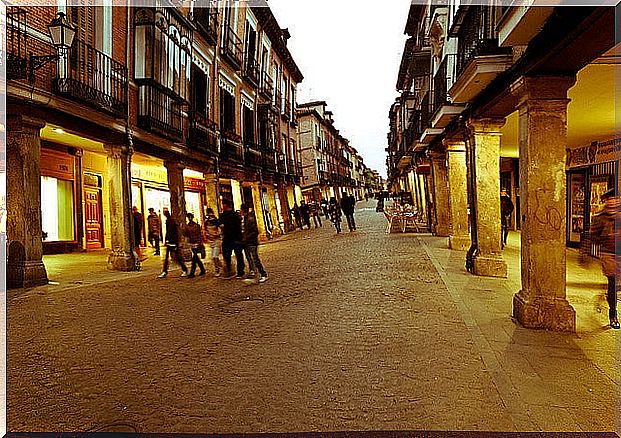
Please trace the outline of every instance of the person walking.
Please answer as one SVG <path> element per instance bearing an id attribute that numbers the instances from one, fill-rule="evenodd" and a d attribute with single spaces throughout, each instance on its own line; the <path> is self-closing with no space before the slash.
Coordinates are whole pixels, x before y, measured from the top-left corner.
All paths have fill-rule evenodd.
<path id="1" fill-rule="evenodd" d="M 331 221 L 335 227 L 337 234 L 341 232 L 341 209 L 335 197 L 331 197 L 329 202 L 328 211 Z"/>
<path id="2" fill-rule="evenodd" d="M 329 220 L 329 216 L 328 205 L 329 207 L 328 201 L 324 198 L 321 199 L 320 205 L 323 212 L 324 216 L 326 219 L 327 220 Z"/>
<path id="3" fill-rule="evenodd" d="M 302 217 L 303 225 L 307 226 L 307 229 L 310 229 L 310 209 L 308 205 L 305 201 L 302 200 L 299 208 L 301 217 Z M 303 230 L 303 226 L 301 227 Z"/>
<path id="4" fill-rule="evenodd" d="M 234 277 L 232 269 L 232 253 L 235 252 L 236 261 L 237 279 L 243 278 L 245 266 L 243 256 L 241 224 L 241 220 L 240 215 L 236 213 L 233 209 L 230 201 L 226 199 L 223 202 L 223 211 L 220 217 L 220 222 L 223 228 L 222 249 L 225 266 L 225 279 L 230 279 Z"/>
<path id="5" fill-rule="evenodd" d="M 292 211 L 294 219 L 295 223 L 293 227 L 303 229 L 300 211 L 300 209 L 297 204 L 295 202 L 293 208 L 291 208 L 291 213 Z"/>
<path id="6" fill-rule="evenodd" d="M 349 195 L 345 194 L 342 201 L 341 206 L 347 220 L 348 227 L 350 232 L 355 231 L 356 229 L 355 220 L 354 220 L 355 198 L 353 195 Z"/>
<path id="7" fill-rule="evenodd" d="M 609 307 L 609 315 L 610 327 L 614 329 L 620 329 L 620 324 L 617 315 L 617 283 L 621 277 L 621 267 L 619 261 L 616 259 L 621 252 L 621 204 L 618 196 L 614 195 L 616 190 L 612 189 L 602 194 L 601 199 L 604 203 L 604 207 L 602 211 L 595 216 L 590 228 L 590 235 L 593 241 L 600 244 L 600 259 L 603 273 L 606 277 L 608 282 L 607 293 L 607 300 Z"/>
<path id="8" fill-rule="evenodd" d="M 311 217 L 312 217 L 315 229 L 318 228 L 318 223 L 321 228 L 322 224 L 319 210 L 320 208 L 316 201 L 312 201 L 309 205 L 310 213 Z"/>
<path id="9" fill-rule="evenodd" d="M 199 276 L 205 275 L 205 269 L 200 257 L 204 251 L 204 247 L 202 241 L 202 231 L 200 225 L 194 221 L 194 214 L 190 212 L 186 214 L 188 222 L 185 228 L 185 234 L 188 239 L 192 253 L 192 259 L 189 278 L 194 278 L 197 265 L 200 271 Z"/>
<path id="10" fill-rule="evenodd" d="M 169 210 L 165 208 L 163 212 L 166 219 L 166 232 L 165 241 L 166 249 L 165 258 L 163 262 L 163 267 L 162 272 L 157 278 L 167 278 L 169 262 L 169 257 L 172 257 L 180 266 L 183 272 L 182 272 L 181 277 L 188 277 L 188 270 L 184 262 L 179 248 L 180 240 L 180 232 L 177 224 L 170 214 Z"/>
<path id="11" fill-rule="evenodd" d="M 139 212 L 137 207 L 133 205 L 132 209 L 133 223 L 134 245 L 134 249 L 140 262 L 146 259 L 146 257 L 143 257 L 141 249 L 142 236 L 142 232 L 144 221 L 143 215 Z"/>
<path id="12" fill-rule="evenodd" d="M 511 199 L 507 193 L 507 189 L 503 187 L 501 190 L 501 195 L 500 199 L 501 203 L 501 248 L 504 248 L 507 244 L 507 240 L 509 229 L 509 225 L 510 217 L 514 209 L 514 205 Z"/>
<path id="13" fill-rule="evenodd" d="M 148 208 L 149 214 L 147 218 L 148 228 L 148 238 L 149 242 L 155 249 L 154 255 L 160 255 L 160 239 L 162 227 L 161 226 L 161 221 L 159 215 L 155 213 L 154 208 Z"/>
<path id="14" fill-rule="evenodd" d="M 244 249 L 250 257 L 251 265 L 249 269 L 253 274 L 243 281 L 247 284 L 251 284 L 262 283 L 266 281 L 268 276 L 258 255 L 258 239 L 259 233 L 256 218 L 252 204 L 243 204 L 241 210 L 244 225 L 243 230 L 243 237 Z M 258 280 L 256 277 L 257 273 L 259 275 Z"/>
<path id="15" fill-rule="evenodd" d="M 205 220 L 205 228 L 207 241 L 210 249 L 210 256 L 214 265 L 215 277 L 219 277 L 221 274 L 221 263 L 219 258 L 221 247 L 221 235 L 220 222 L 214 213 L 213 209 L 209 208 L 207 210 L 207 216 Z"/>

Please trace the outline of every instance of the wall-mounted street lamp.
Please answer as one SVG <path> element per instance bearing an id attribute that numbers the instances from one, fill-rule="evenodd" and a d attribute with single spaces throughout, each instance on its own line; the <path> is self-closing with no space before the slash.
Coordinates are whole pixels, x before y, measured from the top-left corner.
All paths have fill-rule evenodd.
<path id="1" fill-rule="evenodd" d="M 50 55 L 36 56 L 30 55 L 29 70 L 29 79 L 32 84 L 35 78 L 34 73 L 51 61 L 57 59 L 66 60 L 66 56 L 68 49 L 72 46 L 76 30 L 76 26 L 69 21 L 64 13 L 59 11 L 56 16 L 48 26 L 48 31 L 50 35 L 52 42 L 58 53 L 54 55 Z"/>

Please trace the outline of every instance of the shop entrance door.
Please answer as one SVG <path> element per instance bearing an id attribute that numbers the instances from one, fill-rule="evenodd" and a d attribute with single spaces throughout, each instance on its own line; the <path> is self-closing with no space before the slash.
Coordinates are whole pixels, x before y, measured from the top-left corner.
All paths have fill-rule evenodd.
<path id="1" fill-rule="evenodd" d="M 90 249 L 101 248 L 103 247 L 103 232 L 102 215 L 101 190 L 94 188 L 85 188 L 84 194 L 85 206 L 85 226 L 86 248 Z"/>

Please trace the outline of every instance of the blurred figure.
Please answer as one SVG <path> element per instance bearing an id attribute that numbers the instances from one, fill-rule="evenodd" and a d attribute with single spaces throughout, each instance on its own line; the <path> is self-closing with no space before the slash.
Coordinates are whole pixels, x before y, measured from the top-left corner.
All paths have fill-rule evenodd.
<path id="1" fill-rule="evenodd" d="M 603 210 L 595 216 L 590 229 L 590 235 L 593 241 L 600 244 L 600 259 L 602 266 L 602 272 L 608 279 L 607 298 L 609 309 L 609 317 L 611 329 L 620 329 L 617 313 L 617 283 L 621 276 L 621 267 L 617 258 L 621 252 L 621 205 L 614 189 L 610 189 L 601 196 L 604 206 Z"/>
<path id="2" fill-rule="evenodd" d="M 502 248 L 506 247 L 509 228 L 508 230 L 511 215 L 514 209 L 514 205 L 511 199 L 507 193 L 507 189 L 503 187 L 501 190 L 501 194 L 500 198 L 501 204 L 501 238 Z"/>
<path id="3" fill-rule="evenodd" d="M 244 248 L 249 256 L 251 264 L 250 268 L 249 268 L 252 274 L 248 278 L 244 280 L 247 284 L 262 283 L 266 281 L 268 277 L 260 259 L 258 253 L 258 247 L 259 243 L 258 239 L 259 233 L 255 215 L 252 204 L 243 204 L 241 211 L 244 225 L 243 230 L 243 236 Z M 256 274 L 259 274 L 259 279 L 256 278 Z"/>
<path id="4" fill-rule="evenodd" d="M 335 197 L 331 197 L 329 203 L 328 210 L 330 217 L 331 221 L 335 227 L 337 234 L 341 232 L 341 209 Z"/>
<path id="5" fill-rule="evenodd" d="M 148 208 L 149 214 L 147 218 L 148 228 L 148 238 L 149 242 L 155 249 L 154 255 L 160 255 L 160 239 L 162 228 L 161 224 L 161 220 L 158 214 L 156 214 L 153 208 Z"/>
<path id="6" fill-rule="evenodd" d="M 213 209 L 209 208 L 207 210 L 207 215 L 205 222 L 206 237 L 210 248 L 210 254 L 215 270 L 215 277 L 219 277 L 221 274 L 221 263 L 219 257 L 222 243 L 221 236 L 220 221 L 215 215 Z"/>
<path id="7" fill-rule="evenodd" d="M 300 213 L 303 223 L 302 225 L 306 225 L 308 230 L 309 228 L 310 230 L 310 209 L 308 205 L 305 201 L 301 201 L 300 208 L 299 206 Z"/>
<path id="8" fill-rule="evenodd" d="M 354 196 L 345 194 L 341 202 L 341 207 L 346 218 L 349 230 L 351 232 L 356 230 L 355 220 L 354 219 L 354 215 L 355 205 L 356 201 Z"/>
<path id="9" fill-rule="evenodd" d="M 134 244 L 134 248 L 139 260 L 142 261 L 145 259 L 142 254 L 141 249 L 142 236 L 142 232 L 144 221 L 143 215 L 139 212 L 137 206 L 132 207 L 133 224 Z"/>
<path id="10" fill-rule="evenodd" d="M 327 221 L 328 219 L 329 221 L 328 202 L 325 198 L 324 198 L 323 197 L 320 203 L 320 206 Z"/>
<path id="11" fill-rule="evenodd" d="M 197 265 L 200 271 L 199 276 L 204 275 L 206 271 L 201 260 L 201 256 L 204 250 L 202 242 L 202 231 L 200 225 L 194 221 L 194 217 L 193 213 L 186 213 L 188 223 L 185 228 L 185 234 L 188 239 L 192 253 L 192 259 L 189 277 L 194 279 L 195 275 Z"/>
<path id="12" fill-rule="evenodd" d="M 165 240 L 166 250 L 162 273 L 160 274 L 158 278 L 164 278 L 167 276 L 170 256 L 179 264 L 183 272 L 182 272 L 181 277 L 188 277 L 188 270 L 183 260 L 183 258 L 179 250 L 180 234 L 178 226 L 172 217 L 168 209 L 164 209 L 163 213 L 166 219 L 166 233 Z"/>
<path id="13" fill-rule="evenodd" d="M 236 259 L 237 278 L 243 278 L 245 266 L 243 258 L 242 233 L 241 224 L 241 216 L 233 210 L 230 200 L 225 199 L 223 202 L 223 211 L 220 217 L 220 222 L 223 230 L 222 249 L 226 272 L 224 278 L 229 279 L 236 277 L 232 270 L 232 262 L 231 258 L 234 251 Z"/>
<path id="14" fill-rule="evenodd" d="M 316 201 L 312 201 L 309 205 L 310 213 L 311 217 L 312 217 L 315 228 L 319 227 L 318 226 L 317 223 L 322 228 L 322 224 L 319 210 L 319 206 Z"/>

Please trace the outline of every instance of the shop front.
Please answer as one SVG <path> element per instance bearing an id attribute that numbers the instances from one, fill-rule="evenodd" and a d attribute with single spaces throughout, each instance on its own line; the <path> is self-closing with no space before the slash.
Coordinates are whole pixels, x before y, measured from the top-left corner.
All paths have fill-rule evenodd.
<path id="1" fill-rule="evenodd" d="M 566 172 L 567 176 L 567 227 L 566 231 L 567 245 L 573 247 L 581 246 L 584 250 L 592 255 L 597 255 L 598 247 L 590 242 L 588 231 L 593 218 L 603 207 L 601 200 L 601 195 L 611 188 L 619 189 L 619 154 L 621 150 L 621 138 L 599 142 L 593 141 L 590 145 L 567 150 Z"/>

